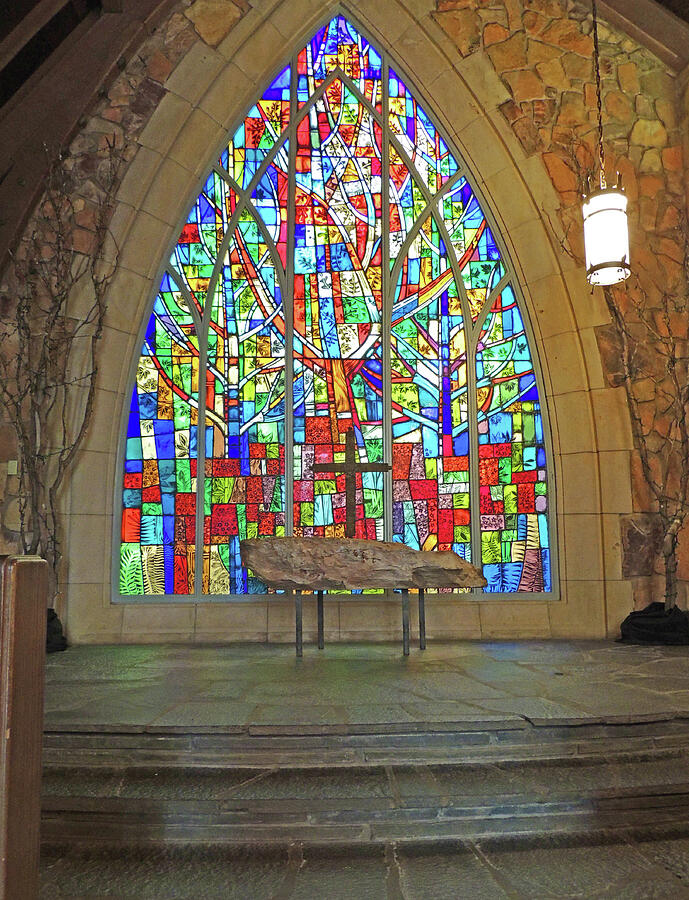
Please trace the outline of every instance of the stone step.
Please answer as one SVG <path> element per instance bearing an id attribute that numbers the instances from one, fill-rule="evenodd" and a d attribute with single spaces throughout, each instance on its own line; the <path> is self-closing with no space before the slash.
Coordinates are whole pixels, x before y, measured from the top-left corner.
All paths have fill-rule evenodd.
<path id="1" fill-rule="evenodd" d="M 44 757 L 41 896 L 158 898 L 277 897 L 413 897 L 417 898 L 583 896 L 602 871 L 624 872 L 606 896 L 689 897 L 680 873 L 689 868 L 689 733 L 686 722 L 605 723 L 541 728 L 527 722 L 516 728 L 483 721 L 422 730 L 344 728 L 303 735 L 282 731 L 259 734 L 214 729 L 92 730 L 46 734 Z M 557 872 L 563 892 L 539 887 L 542 868 Z M 520 893 L 524 866 L 533 866 L 534 887 Z M 574 891 L 583 871 L 588 879 Z"/>
<path id="2" fill-rule="evenodd" d="M 280 802 L 143 800 L 130 798 L 46 798 L 41 833 L 45 844 L 67 843 L 95 846 L 113 844 L 136 846 L 165 843 L 182 844 L 230 845 L 302 842 L 344 845 L 355 842 L 478 840 L 518 837 L 522 839 L 545 838 L 556 834 L 582 837 L 666 833 L 689 835 L 689 784 L 677 790 L 663 787 L 565 795 L 540 801 L 518 796 L 473 798 L 471 803 L 431 804 L 428 797 L 409 798 L 400 806 L 364 798 L 347 801 L 323 801 L 288 798 Z"/>
<path id="3" fill-rule="evenodd" d="M 238 800 L 279 803 L 287 799 L 304 802 L 375 799 L 403 804 L 404 798 L 424 796 L 445 804 L 452 798 L 521 796 L 539 799 L 570 793 L 658 787 L 680 791 L 689 779 L 689 758 L 676 750 L 669 755 L 599 760 L 580 758 L 474 763 L 434 760 L 413 764 L 401 762 L 386 765 L 290 766 L 235 766 L 206 763 L 194 765 L 166 760 L 163 765 L 151 765 L 149 761 L 115 765 L 47 766 L 44 771 L 43 794 L 45 798 L 74 797 L 230 802 Z"/>
<path id="4" fill-rule="evenodd" d="M 253 737 L 219 734 L 117 735 L 129 745 L 108 746 L 108 734 L 65 735 L 48 743 L 44 776 L 44 840 L 97 841 L 222 843 L 231 844 L 296 840 L 312 842 L 467 839 L 476 840 L 508 835 L 587 834 L 593 829 L 623 833 L 630 829 L 673 828 L 683 832 L 689 825 L 689 754 L 683 733 L 667 726 L 651 728 L 648 724 L 625 728 L 613 737 L 607 729 L 548 732 L 540 743 L 525 731 L 520 742 L 500 742 L 501 730 L 472 733 L 486 738 L 485 743 L 460 746 L 467 733 L 312 736 L 310 746 L 289 736 Z"/>
<path id="5" fill-rule="evenodd" d="M 671 759 L 684 753 L 685 746 L 669 745 L 650 747 L 644 742 L 633 742 L 622 747 L 605 745 L 594 748 L 583 744 L 566 748 L 527 746 L 485 748 L 482 753 L 462 751 L 455 747 L 370 748 L 361 750 L 325 747 L 312 749 L 275 747 L 245 748 L 233 751 L 203 750 L 180 751 L 130 748 L 126 750 L 75 748 L 44 753 L 44 769 L 49 770 L 77 766 L 86 768 L 147 766 L 156 768 L 179 767 L 269 768 L 277 766 L 293 766 L 307 768 L 413 764 L 452 763 L 457 765 L 522 764 L 538 760 L 545 765 L 564 760 L 575 760 L 601 763 L 613 759 L 623 761 Z"/>
<path id="6" fill-rule="evenodd" d="M 378 758 L 388 752 L 393 760 L 401 755 L 450 754 L 457 759 L 483 759 L 490 755 L 520 759 L 532 756 L 603 755 L 622 752 L 658 751 L 689 746 L 689 719 L 636 721 L 612 722 L 564 722 L 559 724 L 535 725 L 527 719 L 502 719 L 498 717 L 488 720 L 484 717 L 477 721 L 323 726 L 280 725 L 239 728 L 210 727 L 141 727 L 125 726 L 114 728 L 95 726 L 44 733 L 44 755 L 47 762 L 59 759 L 63 753 L 72 756 L 111 751 L 119 755 L 124 751 L 198 755 L 220 753 L 225 758 L 238 759 L 242 756 L 273 753 L 288 757 L 315 757 L 324 752 L 335 757 L 365 759 L 373 754 Z"/>

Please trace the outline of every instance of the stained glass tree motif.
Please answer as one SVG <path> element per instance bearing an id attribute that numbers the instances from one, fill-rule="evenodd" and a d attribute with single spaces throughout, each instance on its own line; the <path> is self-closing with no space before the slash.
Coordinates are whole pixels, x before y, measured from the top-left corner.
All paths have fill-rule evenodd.
<path id="1" fill-rule="evenodd" d="M 452 549 L 467 559 L 471 559 L 468 425 L 466 387 L 466 345 L 461 304 L 453 272 L 435 219 L 428 217 L 417 232 L 401 268 L 392 316 L 391 393 L 393 448 L 393 537 L 417 549 Z"/>
<path id="2" fill-rule="evenodd" d="M 245 207 L 227 249 L 211 313 L 208 340 L 206 391 L 203 593 L 217 594 L 262 592 L 265 587 L 241 568 L 239 540 L 266 534 L 284 534 L 284 383 L 284 317 L 280 284 L 266 238 L 255 217 Z"/>
<path id="3" fill-rule="evenodd" d="M 381 267 L 381 128 L 348 86 L 338 78 L 329 85 L 297 127 L 294 275 L 294 438 L 295 534 L 344 537 L 345 499 L 344 475 L 313 474 L 312 464 L 343 460 L 347 430 L 354 429 L 360 461 L 379 461 L 383 455 L 381 322 L 382 318 Z M 382 477 L 377 473 L 357 476 L 361 484 L 358 500 L 357 537 L 383 537 Z"/>
<path id="4" fill-rule="evenodd" d="M 266 587 L 240 566 L 239 540 L 262 535 L 345 535 L 345 477 L 323 468 L 343 460 L 347 434 L 353 433 L 359 462 L 391 462 L 393 472 L 357 474 L 356 536 L 399 541 L 421 549 L 451 549 L 484 567 L 490 594 L 552 591 L 546 440 L 534 363 L 511 269 L 466 168 L 404 78 L 348 19 L 336 15 L 282 68 L 227 141 L 181 229 L 152 309 L 134 381 L 123 465 L 120 597 L 264 594 Z"/>
<path id="5" fill-rule="evenodd" d="M 193 592 L 195 570 L 198 395 L 199 371 L 199 348 L 196 323 L 184 295 L 167 274 L 163 279 L 147 329 L 141 356 L 138 363 L 128 423 L 124 462 L 120 590 L 122 594 L 185 594 Z"/>
<path id="6" fill-rule="evenodd" d="M 481 561 L 490 592 L 547 591 L 551 590 L 549 540 L 547 510 L 546 456 L 542 418 L 535 375 L 528 342 L 516 297 L 511 287 L 507 285 L 493 302 L 481 329 L 476 356 L 479 447 L 479 482 L 481 525 Z"/>

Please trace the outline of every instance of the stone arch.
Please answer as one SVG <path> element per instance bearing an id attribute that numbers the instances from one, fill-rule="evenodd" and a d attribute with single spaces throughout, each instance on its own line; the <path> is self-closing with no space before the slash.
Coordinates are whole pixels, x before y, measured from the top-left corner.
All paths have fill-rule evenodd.
<path id="1" fill-rule="evenodd" d="M 437 604 L 435 633 L 447 636 L 603 636 L 613 604 L 629 604 L 626 583 L 620 581 L 619 554 L 602 550 L 616 539 L 607 532 L 616 516 L 606 514 L 604 487 L 614 476 L 615 453 L 627 456 L 631 443 L 626 410 L 619 394 L 605 387 L 592 329 L 608 319 L 598 299 L 587 296 L 584 280 L 574 263 L 563 255 L 547 224 L 559 201 L 539 158 L 528 158 L 496 108 L 508 95 L 486 56 L 480 51 L 464 59 L 427 12 L 414 15 L 417 5 L 401 0 L 384 0 L 373 5 L 357 0 L 346 5 L 379 45 L 404 62 L 434 114 L 463 153 L 500 224 L 519 278 L 542 366 L 554 447 L 562 601 L 523 601 Z M 251 9 L 215 49 L 199 38 L 187 51 L 165 83 L 167 91 L 138 140 L 138 148 L 120 190 L 113 225 L 121 249 L 119 272 L 111 290 L 111 304 L 101 360 L 101 386 L 94 425 L 72 483 L 68 519 L 69 563 L 67 624 L 73 640 L 221 640 L 231 628 L 238 639 L 290 638 L 292 625 L 286 603 L 257 603 L 251 612 L 206 604 L 111 606 L 109 537 L 112 524 L 117 435 L 127 383 L 127 367 L 121 363 L 138 352 L 138 330 L 168 248 L 175 239 L 177 224 L 192 200 L 209 161 L 208 149 L 218 145 L 273 73 L 279 60 L 340 6 L 312 0 L 270 0 Z M 340 604 L 338 636 L 387 638 L 397 629 L 382 610 L 352 617 L 346 604 Z M 632 503 L 620 484 L 621 503 Z M 608 422 L 607 435 L 601 437 L 600 422 Z"/>

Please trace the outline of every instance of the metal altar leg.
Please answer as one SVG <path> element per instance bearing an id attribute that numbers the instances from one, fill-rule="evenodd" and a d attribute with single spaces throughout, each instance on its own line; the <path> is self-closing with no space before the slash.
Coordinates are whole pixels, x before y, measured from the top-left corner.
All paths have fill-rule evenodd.
<path id="1" fill-rule="evenodd" d="M 324 625 L 323 602 L 323 591 L 319 590 L 317 593 L 317 608 L 318 630 L 318 649 L 320 650 L 324 649 Z"/>
<path id="2" fill-rule="evenodd" d="M 402 591 L 402 611 L 403 633 L 403 652 L 404 656 L 409 656 L 409 636 L 410 632 L 409 621 L 409 592 L 407 588 L 403 588 Z"/>
<path id="3" fill-rule="evenodd" d="M 302 621 L 302 590 L 295 590 L 295 614 L 296 636 L 296 657 L 303 657 Z"/>
<path id="4" fill-rule="evenodd" d="M 425 618 L 425 591 L 422 587 L 418 592 L 419 630 L 419 645 L 421 651 L 426 649 Z"/>

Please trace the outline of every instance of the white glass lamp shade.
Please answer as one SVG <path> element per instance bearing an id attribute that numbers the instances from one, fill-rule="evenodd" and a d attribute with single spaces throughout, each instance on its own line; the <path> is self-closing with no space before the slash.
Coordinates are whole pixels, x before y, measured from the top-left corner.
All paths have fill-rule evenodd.
<path id="1" fill-rule="evenodd" d="M 629 261 L 629 241 L 627 215 L 627 199 L 621 188 L 606 188 L 594 192 L 585 198 L 583 205 L 583 217 L 587 280 L 593 285 L 605 286 L 615 284 L 626 279 L 631 273 Z"/>

